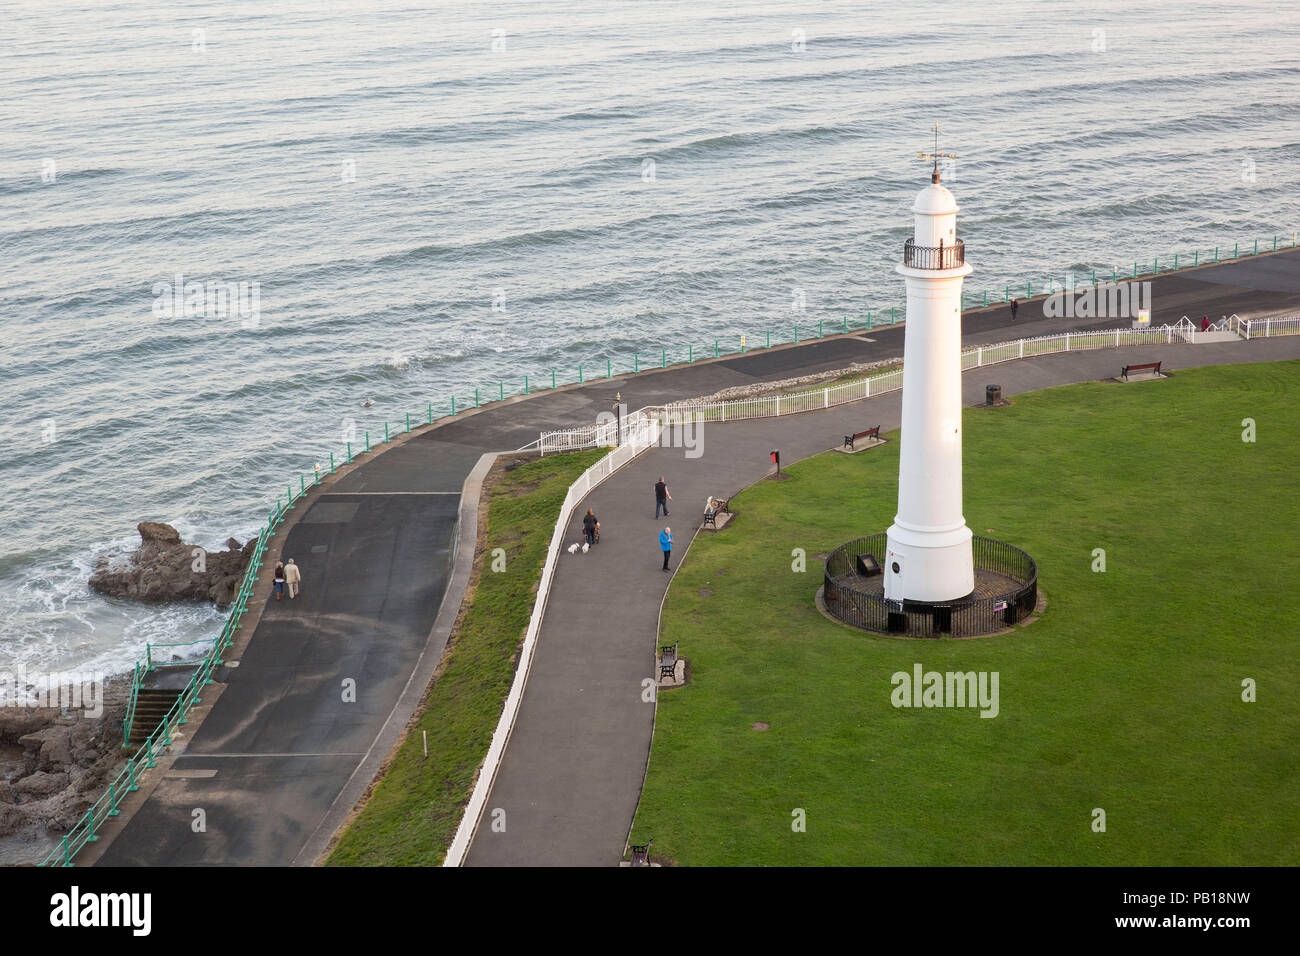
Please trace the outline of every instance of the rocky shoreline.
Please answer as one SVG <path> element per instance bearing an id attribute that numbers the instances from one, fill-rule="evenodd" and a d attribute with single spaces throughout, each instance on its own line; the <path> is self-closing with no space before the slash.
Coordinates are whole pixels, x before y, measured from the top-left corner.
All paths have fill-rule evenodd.
<path id="1" fill-rule="evenodd" d="M 27 837 L 34 842 L 68 831 L 104 791 L 126 762 L 129 754 L 121 749 L 122 729 L 130 686 L 128 679 L 109 680 L 102 692 L 102 707 L 96 706 L 97 717 L 83 708 L 62 710 L 58 707 L 0 707 L 0 837 Z"/>

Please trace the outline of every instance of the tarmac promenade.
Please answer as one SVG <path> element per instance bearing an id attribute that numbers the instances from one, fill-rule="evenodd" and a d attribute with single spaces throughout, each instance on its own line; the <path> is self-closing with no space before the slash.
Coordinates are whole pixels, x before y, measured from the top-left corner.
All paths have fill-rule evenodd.
<path id="1" fill-rule="evenodd" d="M 173 750 L 79 861 L 108 865 L 310 865 L 318 858 L 377 770 L 427 685 L 459 606 L 475 539 L 470 531 L 487 454 L 519 448 L 548 428 L 591 423 L 620 390 L 629 409 L 706 394 L 728 386 L 787 378 L 902 355 L 903 328 L 888 328 L 572 387 L 493 405 L 420 430 L 353 465 L 310 494 L 278 531 L 257 595 L 265 600 L 275 558 L 295 557 L 304 574 L 299 600 L 271 602 L 230 652 L 226 667 Z M 681 447 L 652 448 L 594 491 L 590 503 L 602 520 L 602 542 L 590 556 L 562 554 L 520 713 L 486 807 L 506 810 L 505 833 L 481 828 L 465 861 L 471 865 L 615 865 L 622 854 L 645 774 L 655 707 L 642 700 L 642 680 L 652 676 L 660 606 L 671 577 L 660 570 L 652 484 L 663 473 L 672 494 L 673 567 L 683 558 L 709 494 L 727 497 L 766 474 L 770 449 L 780 447 L 784 464 L 827 450 L 847 431 L 898 427 L 901 393 L 794 417 L 708 426 L 699 457 L 688 458 Z M 1202 314 L 1300 314 L 1300 249 L 1156 277 L 1153 281 L 1154 324 Z M 965 401 L 980 402 L 986 382 L 1000 383 L 1007 395 L 1054 385 L 1114 376 L 1123 362 L 1163 359 L 1173 368 L 1300 357 L 1300 337 L 1072 353 L 1010 363 L 965 376 Z M 1014 326 L 1005 305 L 963 315 L 967 345 L 1122 324 L 1111 319 L 1084 323 L 1042 319 L 1037 303 L 1024 303 Z M 203 810 L 203 830 L 195 831 L 195 809 Z M 578 514 L 567 540 L 579 540 Z"/>

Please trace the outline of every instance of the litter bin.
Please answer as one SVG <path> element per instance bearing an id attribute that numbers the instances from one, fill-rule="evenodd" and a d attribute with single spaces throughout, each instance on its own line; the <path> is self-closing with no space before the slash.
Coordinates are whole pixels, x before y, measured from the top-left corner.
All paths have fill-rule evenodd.
<path id="1" fill-rule="evenodd" d="M 1001 403 L 1002 399 L 1002 389 L 1000 385 L 986 385 L 986 405 L 995 405 Z"/>

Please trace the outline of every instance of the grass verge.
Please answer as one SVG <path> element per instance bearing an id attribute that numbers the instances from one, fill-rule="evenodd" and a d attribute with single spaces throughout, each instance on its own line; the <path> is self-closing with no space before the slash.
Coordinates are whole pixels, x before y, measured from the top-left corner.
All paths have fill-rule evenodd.
<path id="1" fill-rule="evenodd" d="M 497 461 L 485 485 L 486 523 L 480 510 L 480 532 L 474 566 L 460 617 L 422 707 L 412 719 L 404 735 L 325 863 L 331 866 L 441 865 L 459 823 L 514 676 L 519 650 L 529 620 L 552 531 L 570 484 L 608 451 L 599 449 L 524 461 Z M 505 572 L 493 572 L 492 552 L 499 547 L 505 550 Z M 424 756 L 424 731 L 428 736 L 428 756 Z"/>

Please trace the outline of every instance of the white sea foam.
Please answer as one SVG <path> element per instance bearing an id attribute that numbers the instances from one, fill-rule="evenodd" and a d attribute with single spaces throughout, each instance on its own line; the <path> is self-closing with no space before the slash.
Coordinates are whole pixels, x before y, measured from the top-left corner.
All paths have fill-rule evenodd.
<path id="1" fill-rule="evenodd" d="M 112 555 L 112 562 L 122 563 L 139 543 L 138 535 L 105 540 L 61 559 L 48 560 L 10 572 L 0 584 L 0 668 L 20 665 L 30 670 L 79 669 L 111 675 L 129 672 L 136 661 L 144 658 L 147 643 L 175 643 L 209 639 L 219 633 L 225 614 L 213 606 L 197 602 L 146 605 L 124 600 L 111 600 L 91 590 L 87 582 L 100 554 Z M 195 524 L 178 518 L 175 523 L 185 540 L 199 541 L 209 548 L 212 535 L 201 534 Z"/>

